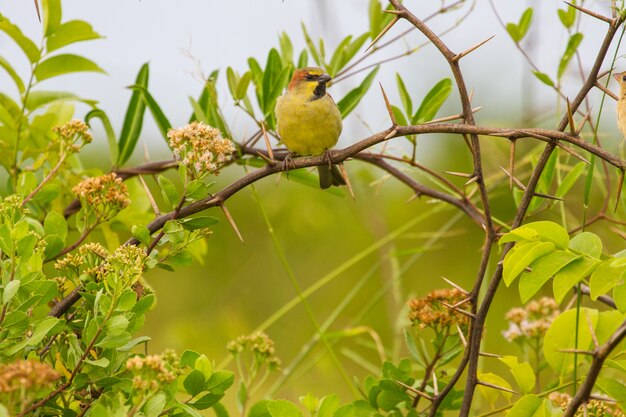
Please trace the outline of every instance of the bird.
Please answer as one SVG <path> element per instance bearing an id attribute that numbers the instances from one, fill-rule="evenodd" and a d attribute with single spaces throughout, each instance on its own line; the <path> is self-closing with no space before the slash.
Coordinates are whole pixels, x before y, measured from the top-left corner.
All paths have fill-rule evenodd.
<path id="1" fill-rule="evenodd" d="M 620 85 L 620 90 L 619 97 L 617 103 L 617 122 L 618 128 L 622 136 L 626 137 L 626 72 L 613 74 L 613 75 Z"/>
<path id="2" fill-rule="evenodd" d="M 282 142 L 291 153 L 303 156 L 309 156 L 328 155 L 328 151 L 337 143 L 342 130 L 342 123 L 341 114 L 336 104 L 330 95 L 326 92 L 327 84 L 332 78 L 322 69 L 317 67 L 303 67 L 295 70 L 284 94 L 277 99 L 275 110 L 278 134 Z M 329 158 L 329 163 L 318 166 L 320 188 L 325 189 L 346 184 L 345 180 L 337 167 L 331 164 Z"/>

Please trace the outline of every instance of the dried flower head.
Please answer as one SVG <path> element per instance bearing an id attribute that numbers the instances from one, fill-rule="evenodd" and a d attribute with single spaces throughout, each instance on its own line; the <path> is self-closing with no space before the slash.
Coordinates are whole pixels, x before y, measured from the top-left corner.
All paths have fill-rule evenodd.
<path id="1" fill-rule="evenodd" d="M 102 176 L 88 178 L 82 181 L 72 189 L 73 193 L 80 199 L 83 210 L 94 213 L 100 221 L 105 221 L 113 217 L 118 212 L 126 207 L 130 204 L 129 194 L 127 186 L 123 183 L 122 179 L 114 173 L 110 173 Z"/>
<path id="2" fill-rule="evenodd" d="M 503 332 L 503 336 L 510 342 L 516 341 L 521 342 L 530 339 L 538 339 L 543 337 L 549 328 L 552 322 L 560 313 L 558 305 L 554 299 L 548 297 L 544 297 L 539 300 L 529 302 L 524 308 L 514 308 L 508 311 L 505 316 L 509 323 L 509 328 Z"/>
<path id="3" fill-rule="evenodd" d="M 61 147 L 61 151 L 70 154 L 79 152 L 82 147 L 89 143 L 94 139 L 89 131 L 89 127 L 82 121 L 77 119 L 72 119 L 63 125 L 55 127 L 52 130 L 58 134 Z"/>
<path id="4" fill-rule="evenodd" d="M 194 122 L 186 126 L 178 129 L 172 129 L 168 132 L 167 136 L 175 158 L 186 168 L 188 173 L 194 178 L 199 178 L 210 173 L 218 174 L 218 169 L 225 163 L 231 160 L 235 149 L 231 141 L 223 138 L 219 130 L 200 122 Z"/>
<path id="5" fill-rule="evenodd" d="M 48 387 L 61 377 L 50 365 L 29 359 L 30 360 L 21 360 L 8 364 L 4 364 L 0 365 L 0 393 L 5 393 L 23 389 L 36 391 Z"/>
<path id="6" fill-rule="evenodd" d="M 465 326 L 469 323 L 469 318 L 465 315 L 445 305 L 454 306 L 465 299 L 465 295 L 457 289 L 438 289 L 431 292 L 426 297 L 412 300 L 408 303 L 410 310 L 408 318 L 417 329 L 423 329 L 427 327 L 431 328 L 437 331 L 445 327 L 458 325 Z"/>
<path id="7" fill-rule="evenodd" d="M 578 409 L 574 415 L 576 417 L 626 417 L 623 411 L 620 410 L 617 404 L 604 402 L 596 399 L 592 399 L 586 404 Z M 553 392 L 548 395 L 549 400 L 556 406 L 565 411 L 572 399 L 570 395 L 563 393 Z"/>

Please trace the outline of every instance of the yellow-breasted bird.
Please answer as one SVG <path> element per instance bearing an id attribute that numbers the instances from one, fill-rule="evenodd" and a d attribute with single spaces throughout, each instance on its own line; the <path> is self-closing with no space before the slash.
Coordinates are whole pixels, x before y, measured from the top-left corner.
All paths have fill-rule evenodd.
<path id="1" fill-rule="evenodd" d="M 342 123 L 340 111 L 332 98 L 326 91 L 326 84 L 332 78 L 320 68 L 314 67 L 296 69 L 284 95 L 278 98 L 275 109 L 278 133 L 285 146 L 292 152 L 303 156 L 308 155 L 323 155 L 336 144 L 342 130 Z M 320 186 L 322 189 L 346 184 L 344 179 L 337 167 L 329 163 L 318 166 Z"/>
<path id="2" fill-rule="evenodd" d="M 620 86 L 620 91 L 618 100 L 617 105 L 617 122 L 619 130 L 625 138 L 626 136 L 626 72 L 622 72 L 613 75 L 615 79 L 619 82 Z"/>

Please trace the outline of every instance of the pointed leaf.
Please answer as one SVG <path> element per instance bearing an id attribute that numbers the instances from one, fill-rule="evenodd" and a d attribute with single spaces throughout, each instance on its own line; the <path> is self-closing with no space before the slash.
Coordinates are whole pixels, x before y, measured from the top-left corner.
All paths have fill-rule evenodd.
<path id="1" fill-rule="evenodd" d="M 336 104 L 340 110 L 342 118 L 345 118 L 358 104 L 367 92 L 371 85 L 379 69 L 379 65 L 367 75 L 359 86 L 352 90 L 343 98 Z"/>
<path id="2" fill-rule="evenodd" d="M 169 121 L 162 110 L 159 105 L 150 93 L 147 88 L 141 85 L 133 85 L 128 88 L 140 91 L 143 99 L 147 105 L 162 135 L 166 143 L 168 143 L 167 134 L 172 127 Z"/>
<path id="3" fill-rule="evenodd" d="M 60 25 L 62 12 L 61 0 L 42 0 L 43 17 L 43 21 L 44 35 L 47 37 L 54 33 Z"/>
<path id="4" fill-rule="evenodd" d="M 555 276 L 553 282 L 553 291 L 555 300 L 560 303 L 571 289 L 591 274 L 599 262 L 599 261 L 584 257 L 573 261 L 560 270 Z"/>
<path id="5" fill-rule="evenodd" d="M 568 264 L 580 256 L 562 250 L 558 250 L 541 257 L 531 264 L 532 272 L 523 272 L 520 278 L 519 285 L 519 290 L 521 299 L 524 304 L 530 300 L 541 288 L 546 282 L 560 270 Z"/>
<path id="6" fill-rule="evenodd" d="M 85 116 L 85 122 L 93 129 L 92 125 L 90 121 L 95 118 L 101 121 L 105 132 L 110 154 L 112 164 L 117 160 L 117 156 L 118 151 L 117 146 L 117 142 L 113 128 L 110 121 L 108 117 L 104 111 L 100 109 L 95 109 L 88 112 Z"/>
<path id="7" fill-rule="evenodd" d="M 141 132 L 146 105 L 142 98 L 142 94 L 139 90 L 134 90 L 131 97 L 126 113 L 124 123 L 119 137 L 118 150 L 118 157 L 115 165 L 121 166 L 130 158 L 135 148 Z M 135 84 L 147 88 L 149 77 L 149 64 L 143 64 L 137 76 Z"/>
<path id="8" fill-rule="evenodd" d="M 419 124 L 433 119 L 450 94 L 452 89 L 452 82 L 448 77 L 438 82 L 426 95 L 412 119 L 412 124 Z"/>
<path id="9" fill-rule="evenodd" d="M 19 92 L 23 93 L 25 89 L 24 84 L 22 80 L 18 74 L 7 60 L 0 55 L 0 65 L 8 74 L 11 78 L 15 84 Z"/>
<path id="10" fill-rule="evenodd" d="M 583 38 L 583 33 L 576 33 L 571 36 L 569 40 L 565 51 L 561 58 L 558 69 L 558 78 L 560 79 L 564 73 L 570 61 L 574 55 Z"/>
<path id="11" fill-rule="evenodd" d="M 555 250 L 554 244 L 550 242 L 528 242 L 526 243 L 518 244 L 518 249 L 515 251 L 511 251 L 505 256 L 503 270 L 503 280 L 508 287 L 522 272 L 528 266 L 537 259 Z"/>
<path id="12" fill-rule="evenodd" d="M 101 38 L 99 34 L 95 32 L 90 24 L 81 20 L 73 20 L 61 24 L 47 39 L 46 44 L 47 52 L 51 52 L 55 50 L 74 43 Z"/>
<path id="13" fill-rule="evenodd" d="M 537 71 L 532 71 L 533 74 L 543 83 L 551 87 L 554 87 L 555 85 L 554 83 L 548 75 L 544 73 Z"/>
<path id="14" fill-rule="evenodd" d="M 0 30 L 1 30 L 14 40 L 26 55 L 31 63 L 35 63 L 40 57 L 40 50 L 32 40 L 25 36 L 19 28 L 13 24 L 4 16 L 0 16 Z"/>
<path id="15" fill-rule="evenodd" d="M 38 81 L 42 81 L 50 78 L 75 72 L 97 72 L 106 73 L 96 63 L 86 58 L 72 54 L 60 54 L 49 58 L 39 63 L 34 72 L 34 74 Z"/>

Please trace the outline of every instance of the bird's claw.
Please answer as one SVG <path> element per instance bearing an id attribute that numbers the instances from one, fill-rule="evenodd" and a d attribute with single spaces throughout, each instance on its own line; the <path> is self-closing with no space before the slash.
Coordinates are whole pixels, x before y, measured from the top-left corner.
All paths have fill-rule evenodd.
<path id="1" fill-rule="evenodd" d="M 292 152 L 289 152 L 285 157 L 282 163 L 282 169 L 287 177 L 288 179 L 289 174 L 289 170 L 297 168 L 296 167 L 293 158 L 296 154 Z"/>

